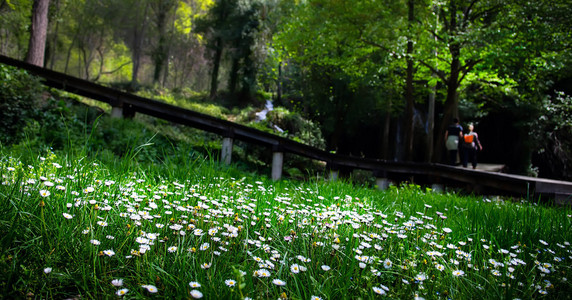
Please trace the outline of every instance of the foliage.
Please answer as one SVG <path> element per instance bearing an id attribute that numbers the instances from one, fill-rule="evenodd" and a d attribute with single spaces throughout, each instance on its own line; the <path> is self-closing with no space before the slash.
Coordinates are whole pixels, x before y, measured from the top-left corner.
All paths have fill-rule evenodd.
<path id="1" fill-rule="evenodd" d="M 257 59 L 254 54 L 255 43 L 258 36 L 260 23 L 259 15 L 260 5 L 259 1 L 217 0 L 208 13 L 197 20 L 195 31 L 205 35 L 208 47 L 212 50 L 211 88 L 210 93 L 212 99 L 218 94 L 219 71 L 225 54 L 230 59 L 230 68 L 227 87 L 230 94 L 238 94 L 239 104 L 245 105 L 251 99 L 256 89 Z"/>
<path id="2" fill-rule="evenodd" d="M 528 135 L 545 109 L 546 98 L 560 91 L 570 95 L 561 82 L 569 82 L 572 64 L 570 6 L 567 0 L 508 0 L 442 1 L 412 0 L 332 1 L 238 0 L 132 1 L 105 0 L 99 1 L 68 0 L 51 2 L 46 55 L 48 67 L 76 76 L 117 86 L 119 82 L 130 82 L 123 86 L 133 91 L 153 86 L 173 91 L 189 90 L 202 95 L 208 93 L 211 67 L 219 63 L 221 87 L 218 102 L 238 103 L 237 99 L 253 100 L 239 103 L 241 108 L 258 105 L 257 88 L 273 95 L 285 107 L 299 113 L 321 127 L 328 150 L 355 155 L 377 157 L 391 147 L 395 153 L 384 158 L 401 160 L 414 131 L 417 152 L 430 152 L 419 145 L 430 144 L 426 137 L 442 138 L 442 128 L 448 124 L 447 119 L 457 114 L 458 102 L 464 119 L 483 123 L 496 116 L 511 120 L 510 128 L 526 146 L 513 148 L 514 143 L 499 139 L 486 147 L 485 157 L 514 148 L 508 156 L 516 162 L 501 161 L 521 173 L 535 165 L 543 169 L 530 155 L 538 151 L 562 153 L 550 135 L 541 135 L 545 140 L 529 139 Z M 32 0 L 11 0 L 0 3 L 0 53 L 20 59 L 26 53 Z M 219 116 L 226 114 L 224 109 L 190 105 L 183 96 L 181 101 L 164 100 Z M 442 127 L 423 124 L 430 106 L 424 102 L 434 94 L 436 112 L 432 117 Z M 211 49 L 220 49 L 220 57 L 216 60 Z M 223 5 L 228 5 L 227 16 L 221 15 Z M 444 143 L 432 141 L 438 149 Z M 418 128 L 411 132 L 413 121 Z M 413 83 L 413 99 L 409 88 Z M 485 131 L 483 136 L 496 135 Z"/>
<path id="3" fill-rule="evenodd" d="M 569 39 L 563 37 L 570 34 L 566 28 L 570 23 L 566 15 L 570 13 L 570 6 L 561 1 L 541 1 L 534 3 L 526 1 L 507 1 L 505 8 L 509 13 L 494 15 L 497 20 L 488 30 L 480 33 L 482 39 L 489 42 L 479 49 L 482 62 L 475 68 L 475 72 L 467 76 L 468 85 L 463 86 L 463 97 L 477 105 L 471 117 L 484 122 L 504 123 L 503 127 L 519 136 L 516 140 L 503 138 L 502 146 L 514 149 L 508 151 L 512 155 L 503 161 L 518 173 L 569 180 L 566 170 L 570 168 L 569 155 L 560 150 L 560 139 L 565 139 L 561 132 L 554 132 L 555 127 L 545 116 L 550 116 L 558 89 L 570 93 L 561 82 L 569 81 L 571 55 Z M 495 131 L 490 131 L 488 135 L 496 135 Z"/>
<path id="4" fill-rule="evenodd" d="M 71 153 L 90 155 L 100 154 L 108 160 L 118 157 L 132 156 L 147 162 L 164 159 L 180 151 L 192 152 L 190 145 L 201 151 L 213 137 L 196 130 L 183 129 L 184 133 L 178 133 L 167 123 L 154 125 L 151 120 L 134 120 L 112 119 L 100 109 L 84 105 L 75 98 L 67 98 L 65 94 L 56 95 L 57 100 L 45 91 L 37 78 L 29 75 L 23 71 L 16 70 L 0 65 L 0 74 L 2 81 L 0 92 L 1 96 L 0 114 L 2 123 L 0 134 L 4 146 L 16 149 L 26 149 L 33 148 L 44 149 L 48 147 L 54 151 L 64 151 Z M 133 148 L 142 145 L 148 145 L 137 149 L 136 153 L 131 152 Z M 193 139 L 185 138 L 186 133 Z M 146 147 L 152 145 L 156 147 Z"/>
<path id="5" fill-rule="evenodd" d="M 70 98 L 68 94 L 51 91 L 52 95 L 45 93 L 41 111 L 38 106 L 30 106 L 20 113 L 21 133 L 5 145 L 15 149 L 49 148 L 55 151 L 62 151 L 101 156 L 102 161 L 109 161 L 119 157 L 135 157 L 142 162 L 155 162 L 162 161 L 182 151 L 207 157 L 220 155 L 220 137 L 200 130 L 172 124 L 168 122 L 143 115 L 137 113 L 135 120 L 113 119 L 108 116 L 109 108 L 83 105 L 92 102 L 76 98 Z M 291 132 L 282 134 L 264 122 L 253 122 L 255 112 L 254 108 L 246 108 L 242 112 L 236 109 L 231 113 L 239 115 L 249 111 L 250 116 L 233 120 L 261 130 L 289 137 L 304 143 L 319 146 L 324 144 L 318 127 L 297 114 L 289 113 L 285 110 L 281 110 L 281 120 L 276 120 Z M 162 89 L 144 89 L 139 94 L 216 117 L 225 119 L 234 117 L 225 108 L 209 102 L 196 101 L 202 96 L 185 90 L 175 93 Z M 243 169 L 258 170 L 263 173 L 267 171 L 270 159 L 267 149 L 252 147 L 247 144 L 236 143 L 234 155 L 237 166 Z M 34 77 L 17 78 L 13 76 L 4 81 L 6 87 L 20 84 L 34 82 L 41 87 Z M 305 169 L 299 158 L 288 160 L 287 166 L 298 165 Z M 140 146 L 134 154 L 132 148 Z M 190 102 L 188 98 L 193 98 L 196 102 Z M 13 92 L 17 89 L 6 89 Z M 35 86 L 31 84 L 26 87 Z"/>
<path id="6" fill-rule="evenodd" d="M 188 153 L 192 155 L 209 156 L 213 147 L 212 143 L 217 137 L 196 129 L 175 127 L 167 122 L 143 116 L 137 116 L 135 120 L 123 119 L 115 119 L 103 114 L 101 110 L 86 106 L 74 100 L 67 100 L 43 113 L 39 120 L 28 120 L 28 124 L 25 129 L 26 137 L 18 144 L 11 146 L 16 149 L 43 148 L 47 146 L 54 151 L 63 151 L 79 155 L 96 156 L 104 162 L 113 161 L 119 158 L 128 158 L 147 163 L 157 163 L 180 153 Z"/>
<path id="7" fill-rule="evenodd" d="M 296 94 L 297 105 L 322 124 L 328 145 L 331 149 L 355 143 L 343 135 L 336 124 L 344 124 L 339 128 L 352 128 L 349 132 L 366 132 L 361 124 L 376 126 L 380 130 L 381 124 L 374 121 L 388 117 L 381 112 L 372 119 L 365 118 L 351 107 L 382 107 L 385 111 L 400 112 L 404 106 L 405 60 L 414 58 L 415 100 L 418 111 L 426 109 L 419 105 L 429 93 L 435 93 L 437 102 L 436 122 L 441 124 L 434 136 L 439 140 L 443 126 L 450 124 L 447 120 L 458 113 L 458 102 L 471 103 L 472 111 L 463 110 L 465 120 L 483 120 L 492 107 L 516 107 L 515 113 L 505 111 L 506 118 L 514 121 L 511 126 L 522 141 L 528 141 L 528 133 L 536 116 L 535 107 L 541 106 L 543 97 L 552 93 L 551 86 L 557 81 L 570 76 L 569 19 L 565 17 L 571 8 L 562 1 L 545 1 L 535 2 L 514 0 L 442 1 L 414 1 L 414 23 L 406 22 L 405 3 L 387 3 L 383 1 L 368 1 L 350 5 L 344 1 L 323 1 L 315 0 L 300 3 L 275 36 L 274 47 L 279 49 L 282 57 L 293 75 L 284 70 L 284 94 Z M 537 145 L 535 141 L 514 150 L 513 156 L 523 156 L 516 162 L 503 161 L 514 166 L 513 171 L 525 171 L 530 165 L 530 154 Z M 490 155 L 511 147 L 505 143 L 489 144 Z M 367 89 L 374 100 L 370 102 L 361 102 L 370 97 L 352 97 L 362 89 Z M 413 40 L 414 51 L 409 55 L 405 46 Z M 437 149 L 442 144 L 437 141 Z"/>
<path id="8" fill-rule="evenodd" d="M 195 93 L 175 93 L 167 89 L 143 89 L 136 94 L 144 97 L 163 102 L 176 106 L 181 107 L 219 118 L 225 119 L 229 111 L 223 107 L 210 102 L 203 102 L 197 101 L 202 95 Z"/>
<path id="9" fill-rule="evenodd" d="M 543 104 L 538 118 L 533 123 L 530 138 L 536 140 L 536 145 L 539 145 L 538 154 L 540 162 L 544 162 L 541 166 L 540 170 L 548 170 L 546 174 L 553 174 L 568 181 L 572 181 L 572 170 L 570 169 L 572 165 L 572 97 L 559 91 L 554 97 L 548 97 Z"/>
<path id="10" fill-rule="evenodd" d="M 33 1 L 29 0 L 14 0 L 10 1 L 4 1 L 0 6 L 0 53 L 19 58 L 23 60 L 25 57 L 29 40 L 29 25 L 23 26 L 25 24 L 29 24 L 31 21 L 32 5 Z"/>
<path id="11" fill-rule="evenodd" d="M 43 93 L 42 95 L 43 87 L 38 79 L 28 74 L 24 71 L 2 65 L 0 65 L 0 144 L 13 143 L 19 140 L 22 136 L 27 120 L 36 117 L 39 112 L 39 108 L 46 104 L 42 102 Z"/>
<path id="12" fill-rule="evenodd" d="M 267 113 L 267 121 L 273 126 L 277 126 L 282 130 L 287 132 L 287 137 L 308 145 L 321 149 L 325 149 L 325 143 L 320 129 L 316 124 L 309 120 L 305 119 L 298 113 L 291 112 L 283 108 L 279 107 Z"/>
<path id="13" fill-rule="evenodd" d="M 296 12 L 285 24 L 282 31 L 275 36 L 275 47 L 283 47 L 282 57 L 288 63 L 284 86 L 290 89 L 299 89 L 302 94 L 301 106 L 308 115 L 322 124 L 329 149 L 342 153 L 378 157 L 380 144 L 387 146 L 392 143 L 389 138 L 389 128 L 385 130 L 379 127 L 389 127 L 389 122 L 383 124 L 381 120 L 401 115 L 404 106 L 403 95 L 405 91 L 405 57 L 412 57 L 404 52 L 408 39 L 404 36 L 407 20 L 403 2 L 379 1 L 369 1 L 350 4 L 348 1 L 308 1 L 298 6 Z M 373 139 L 368 135 L 376 131 L 384 132 L 383 137 Z M 289 72 L 296 74 L 291 77 Z"/>

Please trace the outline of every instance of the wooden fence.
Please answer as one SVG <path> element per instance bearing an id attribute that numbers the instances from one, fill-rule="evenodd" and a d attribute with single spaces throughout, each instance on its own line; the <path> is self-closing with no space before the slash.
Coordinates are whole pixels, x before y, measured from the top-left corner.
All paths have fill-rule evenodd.
<path id="1" fill-rule="evenodd" d="M 339 155 L 331 153 L 294 141 L 249 127 L 157 101 L 131 94 L 51 70 L 28 64 L 24 62 L 0 55 L 0 63 L 9 65 L 26 70 L 31 74 L 41 77 L 45 85 L 110 104 L 112 108 L 111 117 L 132 116 L 136 113 L 142 113 L 172 122 L 190 126 L 222 136 L 221 162 L 231 164 L 234 139 L 267 147 L 273 152 L 271 178 L 278 181 L 282 175 L 284 154 L 289 153 L 325 162 L 330 172 L 330 177 L 335 179 L 340 168 L 371 170 L 377 179 L 378 187 L 386 189 L 390 180 L 404 180 L 432 185 L 436 189 L 442 189 L 445 185 L 458 187 L 479 194 L 505 194 L 523 197 L 534 197 L 553 198 L 562 203 L 572 200 L 572 182 L 554 180 L 498 173 L 487 172 L 480 170 L 464 169 L 436 163 L 424 163 L 398 162 Z"/>

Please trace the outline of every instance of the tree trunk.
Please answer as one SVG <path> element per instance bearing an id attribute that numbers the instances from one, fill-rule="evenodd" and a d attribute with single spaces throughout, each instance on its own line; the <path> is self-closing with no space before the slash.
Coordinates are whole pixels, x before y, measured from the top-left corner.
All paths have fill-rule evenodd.
<path id="1" fill-rule="evenodd" d="M 154 67 L 153 82 L 154 84 L 159 83 L 159 82 L 161 78 L 161 74 L 164 68 L 166 59 L 167 58 L 166 43 L 163 36 L 159 38 L 159 45 L 153 58 L 154 58 Z"/>
<path id="2" fill-rule="evenodd" d="M 281 103 L 282 99 L 282 62 L 279 62 L 278 65 L 278 69 L 277 88 L 277 92 L 276 99 L 277 103 Z"/>
<path id="3" fill-rule="evenodd" d="M 67 50 L 66 63 L 65 61 L 64 73 L 67 73 L 68 71 L 69 65 L 71 58 L 71 53 L 73 49 L 74 44 L 76 43 L 76 38 L 77 40 L 78 33 L 76 32 Z"/>
<path id="4" fill-rule="evenodd" d="M 461 64 L 460 60 L 461 50 L 461 46 L 458 41 L 452 41 L 449 45 L 449 52 L 451 56 L 450 75 L 446 83 L 447 87 L 447 93 L 446 100 L 444 104 L 443 115 L 439 128 L 437 143 L 435 150 L 436 160 L 441 161 L 443 160 L 443 154 L 445 143 L 444 136 L 447 126 L 452 123 L 453 118 L 458 117 L 458 98 L 457 91 L 460 83 L 459 78 L 461 71 Z M 448 34 L 452 37 L 456 37 L 458 33 L 457 14 L 457 7 L 455 1 L 451 0 L 449 10 L 450 16 L 448 25 L 446 24 Z"/>
<path id="5" fill-rule="evenodd" d="M 144 28 L 139 28 L 135 27 L 133 34 L 132 55 L 132 76 L 130 86 L 130 90 L 135 90 L 138 84 L 138 76 L 141 63 L 142 48 L 143 44 Z"/>
<path id="6" fill-rule="evenodd" d="M 252 59 L 252 54 L 250 51 L 246 51 L 246 55 L 244 56 L 243 67 L 242 66 L 243 73 L 243 77 L 241 81 L 241 91 L 239 99 L 243 105 L 246 104 L 253 99 L 254 89 L 255 91 L 256 73 L 256 68 L 254 67 L 255 63 Z"/>
<path id="7" fill-rule="evenodd" d="M 406 80 L 406 94 L 405 92 L 406 103 L 405 136 L 405 159 L 409 161 L 413 160 L 414 123 L 414 107 L 413 84 L 413 76 L 414 70 L 412 54 L 413 54 L 413 44 L 411 31 L 409 33 L 407 48 L 407 54 L 406 59 L 407 63 Z M 408 0 L 408 29 L 411 30 L 411 26 L 414 21 L 414 0 Z"/>
<path id="8" fill-rule="evenodd" d="M 161 72 L 162 72 L 168 55 L 167 46 L 166 29 L 167 13 L 170 8 L 167 3 L 166 5 L 162 5 L 158 8 L 157 17 L 157 28 L 159 36 L 158 44 L 153 54 L 154 66 L 153 84 L 158 83 L 161 77 Z"/>
<path id="9" fill-rule="evenodd" d="M 385 116 L 382 143 L 382 159 L 388 160 L 389 158 L 389 140 L 391 121 L 391 116 L 392 102 L 390 98 L 388 105 Z"/>
<path id="10" fill-rule="evenodd" d="M 87 52 L 85 48 L 85 44 L 81 43 L 79 48 L 81 56 L 80 54 L 78 58 L 82 63 L 83 62 L 83 71 L 79 71 L 78 75 L 80 78 L 84 78 L 85 80 L 89 80 L 90 75 L 89 72 L 89 63 L 88 56 Z M 81 64 L 82 66 L 81 62 L 80 64 L 78 64 L 78 70 L 81 70 Z"/>
<path id="11" fill-rule="evenodd" d="M 38 66 L 43 67 L 44 61 L 46 43 L 48 24 L 48 18 L 49 0 L 34 0 L 32 18 L 31 32 L 30 37 L 28 50 L 26 58 L 26 62 Z"/>
<path id="12" fill-rule="evenodd" d="M 143 41 L 142 34 L 137 31 L 139 30 L 135 30 L 134 33 L 133 37 L 134 41 L 133 40 L 132 55 L 132 76 L 130 86 L 131 90 L 135 90 L 138 82 L 138 75 L 140 67 L 141 53 L 142 39 Z"/>
<path id="13" fill-rule="evenodd" d="M 235 57 L 232 60 L 232 64 L 229 76 L 228 91 L 231 95 L 235 93 L 238 84 L 239 76 L 239 69 L 240 67 L 239 58 Z"/>
<path id="14" fill-rule="evenodd" d="M 213 60 L 213 66 L 211 76 L 210 98 L 213 99 L 216 97 L 218 88 L 218 75 L 223 51 L 222 40 L 221 38 L 217 38 L 215 44 L 215 54 Z"/>
<path id="15" fill-rule="evenodd" d="M 142 19 L 139 23 L 135 24 L 133 28 L 133 39 L 131 43 L 132 59 L 132 76 L 130 86 L 130 90 L 135 90 L 138 84 L 138 76 L 141 65 L 141 60 L 143 43 L 147 26 L 147 21 L 145 21 L 149 7 L 148 3 L 145 3 L 143 10 L 143 12 L 140 17 L 141 18 L 137 17 L 137 19 Z M 139 14 L 140 12 L 138 11 L 134 14 Z"/>
<path id="16" fill-rule="evenodd" d="M 453 44 L 450 47 L 450 51 L 452 56 L 452 60 L 450 70 L 450 76 L 447 85 L 447 93 L 446 100 L 444 104 L 443 115 L 438 136 L 436 151 L 437 159 L 442 160 L 442 156 L 444 149 L 444 136 L 447 126 L 452 123 L 453 118 L 458 117 L 458 98 L 457 91 L 459 86 L 460 64 L 459 58 L 460 54 L 459 45 Z"/>
<path id="17" fill-rule="evenodd" d="M 56 18 L 55 26 L 54 30 L 52 34 L 53 35 L 50 43 L 51 45 L 49 53 L 50 53 L 49 57 L 48 58 L 49 64 L 49 68 L 52 69 L 54 68 L 55 60 L 56 60 L 57 44 L 59 29 L 59 23 L 57 19 L 60 13 L 60 0 L 56 0 L 55 2 Z M 45 65 L 48 65 L 47 61 Z"/>
<path id="18" fill-rule="evenodd" d="M 431 90 L 428 101 L 427 122 L 427 134 L 426 145 L 427 143 L 425 162 L 433 162 L 434 158 L 433 159 L 434 147 L 434 137 L 435 111 L 435 107 L 436 85 Z"/>
<path id="19" fill-rule="evenodd" d="M 428 101 L 427 124 L 427 138 L 426 142 L 427 146 L 426 155 L 426 162 L 439 162 L 440 158 L 436 159 L 435 152 L 435 103 L 437 91 L 437 83 L 431 89 Z M 437 27 L 437 24 L 439 20 L 439 11 L 437 10 L 436 22 L 435 26 Z M 435 58 L 438 58 L 437 46 L 434 51 Z M 436 77 L 439 75 L 433 71 L 432 77 Z M 435 70 L 439 69 L 437 61 L 435 64 Z M 434 36 L 435 42 L 439 42 L 436 36 Z"/>

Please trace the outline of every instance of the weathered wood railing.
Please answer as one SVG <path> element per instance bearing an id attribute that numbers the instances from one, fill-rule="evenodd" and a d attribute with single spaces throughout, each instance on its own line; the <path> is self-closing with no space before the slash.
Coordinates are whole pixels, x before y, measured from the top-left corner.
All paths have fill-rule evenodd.
<path id="1" fill-rule="evenodd" d="M 572 197 L 572 182 L 552 180 L 476 170 L 462 169 L 441 164 L 398 162 L 338 155 L 252 128 L 186 109 L 131 94 L 51 70 L 28 64 L 24 62 L 0 55 L 0 62 L 26 70 L 30 73 L 43 78 L 45 85 L 107 103 L 112 106 L 111 117 L 131 116 L 137 113 L 141 113 L 214 133 L 222 136 L 221 162 L 231 164 L 233 143 L 234 139 L 269 147 L 273 153 L 271 177 L 275 180 L 281 179 L 284 153 L 289 153 L 328 163 L 327 164 L 331 177 L 336 178 L 339 168 L 371 170 L 377 178 L 379 188 L 386 188 L 389 178 L 403 178 L 431 184 L 435 187 L 446 185 L 455 185 L 467 188 L 476 193 L 491 194 L 499 193 L 520 196 L 546 196 L 569 202 Z"/>

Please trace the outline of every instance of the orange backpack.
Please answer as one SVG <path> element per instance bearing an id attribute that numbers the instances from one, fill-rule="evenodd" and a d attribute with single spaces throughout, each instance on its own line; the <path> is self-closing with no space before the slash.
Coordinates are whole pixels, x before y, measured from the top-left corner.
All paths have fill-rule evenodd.
<path id="1" fill-rule="evenodd" d="M 468 135 L 464 135 L 464 139 L 465 143 L 472 144 L 474 139 L 474 135 L 470 134 L 466 134 Z"/>

